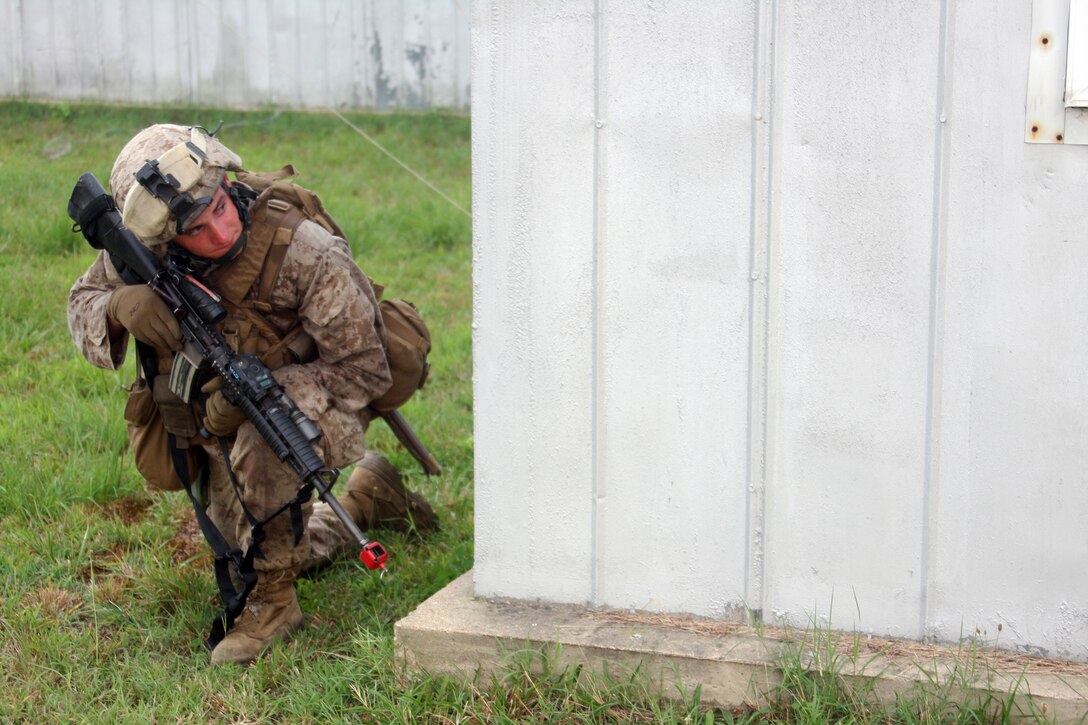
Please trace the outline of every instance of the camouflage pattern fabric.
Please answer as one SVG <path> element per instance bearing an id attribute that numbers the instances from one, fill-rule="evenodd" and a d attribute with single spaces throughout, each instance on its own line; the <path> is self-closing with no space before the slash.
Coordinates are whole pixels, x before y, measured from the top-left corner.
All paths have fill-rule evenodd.
<path id="1" fill-rule="evenodd" d="M 385 333 L 373 287 L 352 258 L 346 243 L 308 220 L 297 227 L 271 294 L 268 322 L 286 332 L 285 325 L 298 319 L 317 345 L 317 360 L 279 368 L 273 374 L 300 408 L 319 426 L 323 435 L 315 447 L 329 466 L 342 467 L 361 459 L 365 452 L 365 431 L 369 421 L 366 406 L 390 387 L 391 379 L 385 354 Z M 85 358 L 99 367 L 116 371 L 123 364 L 128 346 L 128 332 L 113 341 L 109 340 L 106 308 L 110 293 L 123 283 L 105 254 L 100 254 L 84 275 L 77 280 L 69 295 L 68 321 L 73 340 Z M 295 496 L 299 483 L 294 473 L 275 456 L 250 423 L 245 422 L 230 443 L 231 461 L 247 507 L 260 519 Z M 311 552 L 309 531 L 295 547 L 289 517 L 284 513 L 265 526 L 268 537 L 262 547 L 265 558 L 256 560 L 257 571 L 279 570 L 298 565 L 314 566 L 335 553 L 351 539 L 325 504 L 318 502 L 304 509 L 305 519 L 313 518 L 318 534 Z M 210 516 L 224 535 L 235 544 L 245 544 L 250 530 L 234 494 L 216 441 L 205 444 L 210 460 Z M 218 268 L 207 280 L 214 290 L 217 282 L 229 285 L 234 261 Z M 160 369 L 168 369 L 169 355 L 160 351 Z"/>

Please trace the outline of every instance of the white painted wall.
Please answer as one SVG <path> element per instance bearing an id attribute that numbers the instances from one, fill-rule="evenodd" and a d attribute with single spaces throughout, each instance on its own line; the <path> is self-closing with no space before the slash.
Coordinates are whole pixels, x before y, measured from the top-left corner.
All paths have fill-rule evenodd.
<path id="1" fill-rule="evenodd" d="M 0 0 L 0 96 L 56 100 L 241 106 L 382 108 L 469 107 L 469 0 L 223 0 Z"/>
<path id="2" fill-rule="evenodd" d="M 817 621 L 864 632 L 951 641 L 978 629 L 1003 646 L 1088 661 L 1088 526 L 1088 227 L 1083 201 L 1088 190 L 1088 148 L 1023 141 L 1032 0 L 837 4 L 807 0 L 628 2 L 617 0 L 474 0 L 472 17 L 475 235 L 476 593 L 735 618 L 751 607 L 771 623 Z"/>

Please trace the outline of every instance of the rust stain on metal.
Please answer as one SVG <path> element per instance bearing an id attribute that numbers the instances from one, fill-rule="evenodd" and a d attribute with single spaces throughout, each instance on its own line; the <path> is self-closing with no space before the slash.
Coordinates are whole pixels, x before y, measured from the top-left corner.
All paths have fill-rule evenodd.
<path id="1" fill-rule="evenodd" d="M 1042 45 L 1044 46 L 1048 46 L 1050 41 L 1050 39 L 1048 35 L 1043 35 L 1040 40 Z"/>

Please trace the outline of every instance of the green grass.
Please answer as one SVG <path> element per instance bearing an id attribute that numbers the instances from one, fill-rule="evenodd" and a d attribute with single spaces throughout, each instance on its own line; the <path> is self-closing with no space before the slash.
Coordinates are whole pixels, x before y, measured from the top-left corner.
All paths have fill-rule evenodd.
<path id="1" fill-rule="evenodd" d="M 472 564 L 472 487 L 470 219 L 397 167 L 341 121 L 324 115 L 197 109 L 114 108 L 0 103 L 0 337 L 0 449 L 0 573 L 6 594 L 0 607 L 0 720 L 54 721 L 291 720 L 360 719 L 351 687 L 394 687 L 388 701 L 399 700 L 393 679 L 368 682 L 373 671 L 397 672 L 392 655 L 392 624 Z M 128 138 L 145 125 L 162 121 L 212 125 L 223 119 L 222 138 L 255 170 L 270 170 L 292 162 L 345 228 L 362 267 L 392 295 L 414 300 L 434 330 L 431 382 L 403 411 L 446 468 L 443 477 L 427 480 L 380 422 L 373 427 L 369 442 L 389 455 L 441 512 L 442 532 L 423 541 L 386 531 L 379 536 L 392 553 L 392 574 L 382 581 L 346 560 L 298 587 L 312 626 L 262 664 L 244 673 L 212 671 L 201 643 L 217 604 L 208 553 L 175 535 L 189 514 L 184 496 L 146 493 L 129 459 L 121 411 L 133 364 L 114 374 L 85 363 L 69 339 L 65 314 L 68 289 L 95 256 L 66 218 L 66 201 L 79 174 L 91 170 L 106 184 L 113 157 Z M 438 114 L 353 116 L 352 120 L 466 208 L 470 205 L 469 123 L 463 115 Z"/>
<path id="2" fill-rule="evenodd" d="M 889 709 L 874 705 L 871 687 L 843 677 L 848 660 L 814 657 L 811 643 L 785 650 L 777 666 L 783 682 L 759 706 L 736 712 L 707 709 L 697 691 L 655 695 L 644 673 L 607 676 L 552 666 L 552 653 L 514 652 L 501 674 L 469 683 L 406 671 L 394 655 L 393 623 L 472 565 L 471 221 L 332 115 L 181 108 L 130 108 L 0 102 L 0 451 L 0 672 L 0 722 L 301 722 L 569 723 L 894 722 L 1000 722 L 1014 707 L 991 701 L 957 709 L 952 695 L 957 682 L 929 682 L 928 690 Z M 392 575 L 380 580 L 346 559 L 297 586 L 309 626 L 290 643 L 278 645 L 250 669 L 211 669 L 201 643 L 218 605 L 206 546 L 180 533 L 191 517 L 183 495 L 147 493 L 129 458 L 121 413 L 133 366 L 112 374 L 85 363 L 68 338 L 66 293 L 94 253 L 72 229 L 64 209 L 74 182 L 86 170 L 107 183 L 113 156 L 138 129 L 156 122 L 215 124 L 223 119 L 222 138 L 252 170 L 271 170 L 292 162 L 345 229 L 362 268 L 392 295 L 415 301 L 434 334 L 431 382 L 403 411 L 444 466 L 443 476 L 428 480 L 380 422 L 371 429 L 369 443 L 389 456 L 439 510 L 443 530 L 422 540 L 393 532 L 378 532 L 391 554 Z M 466 209 L 470 207 L 470 133 L 464 115 L 353 114 L 348 118 Z"/>
<path id="3" fill-rule="evenodd" d="M 830 630 L 813 617 L 805 630 L 785 630 L 776 634 L 781 641 L 771 645 L 778 683 L 763 692 L 763 706 L 748 713 L 755 721 L 821 725 L 828 723 L 868 725 L 890 725 L 928 723 L 968 725 L 1057 722 L 1044 706 L 1031 699 L 1023 672 L 997 671 L 984 656 L 994 646 L 975 637 L 964 639 L 958 648 L 933 647 L 926 656 L 885 656 L 881 649 L 866 648 L 861 634 Z"/>

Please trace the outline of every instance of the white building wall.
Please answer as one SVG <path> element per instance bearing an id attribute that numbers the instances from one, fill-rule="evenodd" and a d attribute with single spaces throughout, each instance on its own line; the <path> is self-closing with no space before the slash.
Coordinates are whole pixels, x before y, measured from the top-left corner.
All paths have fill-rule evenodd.
<path id="1" fill-rule="evenodd" d="M 1081 201 L 1088 190 L 1088 148 L 1023 142 L 1032 0 L 837 4 L 800 0 L 668 2 L 476 0 L 473 5 L 477 593 L 727 617 L 757 609 L 768 623 L 821 623 L 878 634 L 951 641 L 978 629 L 1005 646 L 1088 661 L 1088 582 L 1078 574 L 1088 558 L 1088 372 L 1088 241 Z"/>
<path id="2" fill-rule="evenodd" d="M 768 476 L 766 490 L 765 615 L 799 624 L 830 615 L 835 623 L 916 638 L 922 592 L 931 295 L 936 136 L 942 62 L 940 2 L 901 3 L 845 14 L 806 0 L 784 0 L 777 5 L 774 69 L 775 92 L 771 114 L 773 152 L 768 319 Z"/>
<path id="3" fill-rule="evenodd" d="M 596 260 L 597 183 L 595 122 L 595 21 L 592 11 L 542 3 L 498 3 L 492 7 L 477 6 L 473 26 L 474 76 L 484 84 L 474 88 L 474 122 L 492 131 L 473 137 L 473 184 L 487 190 L 472 200 L 477 240 L 474 255 L 474 309 L 476 504 L 476 563 L 489 573 L 493 589 L 518 597 L 544 596 L 562 601 L 594 600 L 597 459 L 595 433 L 597 293 Z"/>
<path id="4" fill-rule="evenodd" d="M 469 108 L 469 0 L 227 0 L 223 2 L 185 0 L 0 0 L 0 97 L 80 101 L 243 106 L 382 108 Z"/>
<path id="5" fill-rule="evenodd" d="M 597 52 L 597 183 L 594 396 L 596 452 L 594 602 L 622 602 L 645 609 L 681 611 L 697 600 L 701 608 L 720 615 L 736 605 L 735 584 L 744 581 L 746 489 L 726 482 L 745 479 L 747 462 L 748 326 L 748 240 L 750 228 L 751 130 L 754 6 L 702 2 L 698 13 L 616 2 L 599 28 Z M 673 53 L 646 52 L 667 46 Z"/>
<path id="6" fill-rule="evenodd" d="M 962 8 L 949 32 L 955 52 L 950 89 L 947 155 L 947 193 L 940 213 L 945 221 L 939 314 L 941 377 L 935 417 L 931 571 L 927 626 L 940 636 L 955 636 L 962 622 L 990 633 L 1023 648 L 1088 661 L 1088 584 L 1082 574 L 1088 555 L 1088 530 L 1083 525 L 1088 506 L 1088 331 L 1088 228 L 1083 200 L 1088 197 L 1088 149 L 1082 146 L 1017 144 L 1025 133 L 1018 117 L 1031 31 L 1029 2 L 995 6 L 974 2 Z"/>

